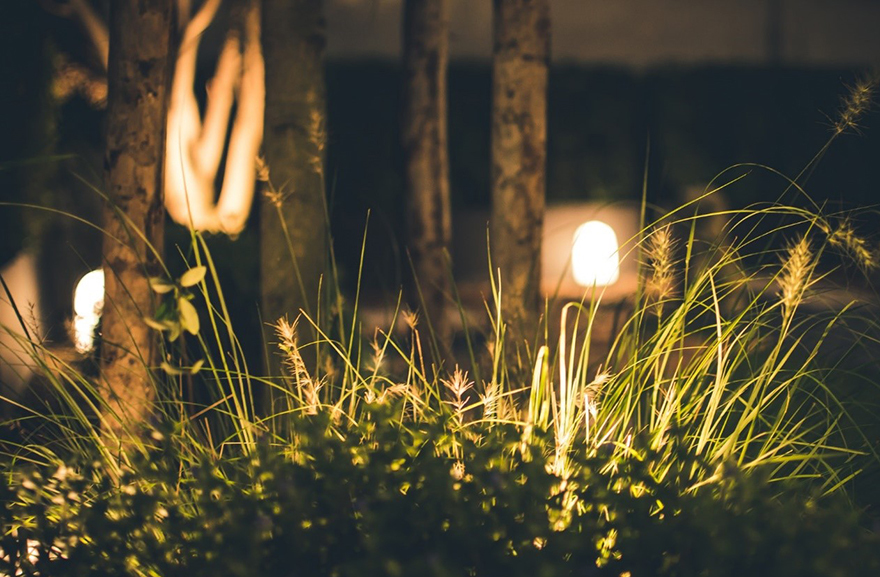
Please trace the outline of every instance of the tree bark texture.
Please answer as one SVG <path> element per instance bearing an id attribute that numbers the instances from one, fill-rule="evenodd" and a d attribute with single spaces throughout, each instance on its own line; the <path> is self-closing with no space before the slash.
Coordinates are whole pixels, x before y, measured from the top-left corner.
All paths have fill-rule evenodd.
<path id="1" fill-rule="evenodd" d="M 302 310 L 316 320 L 320 280 L 325 268 L 327 244 L 324 179 L 326 106 L 325 101 L 324 59 L 326 34 L 321 0 L 263 0 L 263 43 L 266 68 L 266 102 L 263 146 L 272 184 L 271 190 L 261 198 L 260 218 L 262 317 L 270 325 L 286 315 L 292 322 Z M 270 351 L 268 370 L 277 375 L 280 364 L 278 355 Z M 266 342 L 273 342 L 275 338 L 270 327 L 265 327 Z M 310 333 L 310 322 L 299 322 L 300 331 Z M 300 342 L 312 340 L 304 335 Z"/>
<path id="2" fill-rule="evenodd" d="M 537 328 L 541 263 L 540 259 L 545 200 L 546 160 L 546 111 L 550 38 L 549 0 L 494 0 L 493 48 L 493 80 L 491 144 L 491 192 L 490 247 L 493 266 L 501 275 L 503 319 L 508 328 L 508 345 L 521 346 L 525 339 L 538 334 Z"/>
<path id="3" fill-rule="evenodd" d="M 155 302 L 148 278 L 160 272 L 159 259 L 163 248 L 164 214 L 162 186 L 167 100 L 173 62 L 171 55 L 173 21 L 172 0 L 113 0 L 110 13 L 110 53 L 108 75 L 108 125 L 105 160 L 109 202 L 104 215 L 106 233 L 103 242 L 105 281 L 105 302 L 102 323 L 101 372 L 109 409 L 120 419 L 108 418 L 108 426 L 119 434 L 128 433 L 149 417 L 156 389 L 149 369 L 159 362 L 158 341 L 154 332 L 144 324 L 143 317 L 153 317 Z"/>
<path id="4" fill-rule="evenodd" d="M 405 157 L 406 211 L 408 248 L 412 260 L 415 282 L 409 289 L 408 299 L 412 307 L 421 307 L 440 345 L 441 355 L 446 356 L 451 347 L 452 331 L 447 315 L 449 287 L 447 256 L 451 240 L 451 217 L 447 131 L 447 80 L 449 13 L 448 0 L 406 0 L 404 7 L 403 40 L 403 98 L 402 141 Z"/>

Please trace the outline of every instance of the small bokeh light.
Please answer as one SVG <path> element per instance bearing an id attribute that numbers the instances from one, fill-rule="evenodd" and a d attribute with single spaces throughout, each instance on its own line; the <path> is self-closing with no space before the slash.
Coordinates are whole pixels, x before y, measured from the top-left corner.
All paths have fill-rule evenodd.
<path id="1" fill-rule="evenodd" d="M 94 332 L 100 320 L 104 304 L 104 272 L 100 269 L 96 269 L 83 276 L 76 286 L 74 294 L 74 318 L 73 322 L 74 342 L 77 351 L 84 353 L 91 351 L 94 345 Z"/>
<path id="2" fill-rule="evenodd" d="M 617 237 L 613 229 L 606 223 L 596 220 L 592 220 L 579 226 L 574 233 L 571 254 L 572 272 L 575 282 L 584 287 L 613 285 L 620 278 L 619 247 Z"/>

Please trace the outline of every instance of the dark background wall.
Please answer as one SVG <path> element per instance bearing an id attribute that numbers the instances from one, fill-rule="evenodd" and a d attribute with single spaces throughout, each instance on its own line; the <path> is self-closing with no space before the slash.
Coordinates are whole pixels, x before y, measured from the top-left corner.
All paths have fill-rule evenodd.
<path id="1" fill-rule="evenodd" d="M 598 64 L 642 68 L 672 64 L 698 65 L 717 64 L 815 66 L 834 67 L 877 64 L 880 56 L 880 37 L 876 30 L 880 17 L 880 2 L 870 0 L 550 0 L 553 23 L 552 55 L 556 63 Z M 330 35 L 328 51 L 331 58 L 372 58 L 395 59 L 399 57 L 401 0 L 325 0 Z M 491 0 L 451 0 L 451 55 L 453 59 L 487 60 L 491 53 Z"/>

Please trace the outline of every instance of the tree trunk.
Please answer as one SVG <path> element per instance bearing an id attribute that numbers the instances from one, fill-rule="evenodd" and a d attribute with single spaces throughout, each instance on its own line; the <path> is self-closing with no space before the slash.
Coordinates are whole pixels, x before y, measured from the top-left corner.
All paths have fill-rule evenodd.
<path id="1" fill-rule="evenodd" d="M 325 123 L 325 89 L 323 63 L 325 48 L 325 23 L 320 0 L 263 0 L 263 42 L 266 67 L 266 103 L 263 147 L 273 187 L 261 199 L 260 217 L 262 316 L 265 323 L 272 324 L 285 315 L 292 321 L 303 311 L 317 321 L 320 280 L 325 268 L 327 241 L 324 189 Z M 300 342 L 308 342 L 314 334 L 308 322 L 299 322 Z M 276 351 L 270 351 L 268 372 L 278 375 L 280 363 Z M 276 340 L 270 327 L 264 327 L 267 343 Z"/>
<path id="2" fill-rule="evenodd" d="M 494 0 L 494 30 L 492 120 L 492 206 L 490 232 L 490 247 L 493 265 L 501 274 L 503 320 L 507 325 L 508 334 L 507 345 L 519 348 L 529 339 L 539 334 L 537 326 L 541 264 L 540 259 L 545 200 L 546 138 L 546 105 L 550 43 L 549 0 Z"/>
<path id="3" fill-rule="evenodd" d="M 447 73 L 449 16 L 448 0 L 406 0 L 404 7 L 403 42 L 403 104 L 402 137 L 405 160 L 407 235 L 415 282 L 409 289 L 408 299 L 413 309 L 421 307 L 423 314 L 439 345 L 440 361 L 449 356 L 452 342 L 452 330 L 447 316 L 449 287 L 447 257 L 451 240 L 451 215 L 448 168 L 446 77 Z"/>
<path id="4" fill-rule="evenodd" d="M 153 317 L 155 301 L 148 278 L 159 273 L 159 259 L 162 251 L 164 214 L 162 189 L 167 99 L 171 76 L 172 0 L 114 0 L 110 12 L 110 54 L 108 74 L 108 126 L 105 163 L 110 204 L 105 210 L 105 234 L 103 248 L 105 287 L 101 357 L 101 372 L 109 409 L 108 424 L 112 432 L 122 435 L 130 434 L 149 417 L 156 392 L 150 369 L 159 362 L 158 342 L 153 331 L 144 324 L 143 317 Z"/>

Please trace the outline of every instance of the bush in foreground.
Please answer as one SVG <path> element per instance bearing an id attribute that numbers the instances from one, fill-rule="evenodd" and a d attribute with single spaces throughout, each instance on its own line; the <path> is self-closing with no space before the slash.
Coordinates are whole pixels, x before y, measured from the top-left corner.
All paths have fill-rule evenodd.
<path id="1" fill-rule="evenodd" d="M 588 459 L 573 455 L 568 479 L 553 475 L 552 454 L 536 434 L 527 444 L 518 430 L 501 426 L 457 436 L 440 418 L 403 427 L 392 417 L 401 407 L 388 403 L 370 405 L 361 424 L 342 428 L 321 414 L 297 420 L 296 443 L 284 448 L 263 446 L 249 457 L 181 461 L 177 436 L 154 434 L 155 446 L 118 479 L 112 479 L 99 462 L 33 469 L 1 485 L 3 534 L 0 575 L 142 575 L 231 576 L 244 575 L 351 576 L 542 575 L 721 576 L 726 575 L 823 576 L 875 574 L 880 570 L 880 538 L 861 529 L 851 506 L 838 500 L 814 498 L 764 483 L 757 475 L 742 476 L 731 466 L 715 471 L 715 483 L 687 491 L 691 470 L 705 465 L 684 453 L 657 483 L 658 456 L 637 439 L 631 447 L 633 458 L 618 460 L 611 451 Z"/>

